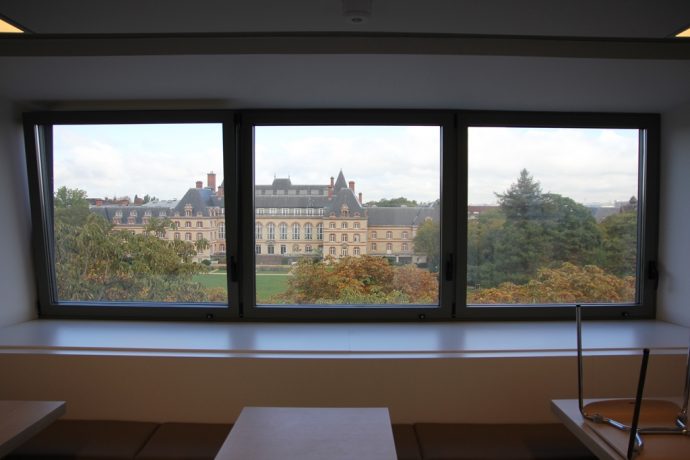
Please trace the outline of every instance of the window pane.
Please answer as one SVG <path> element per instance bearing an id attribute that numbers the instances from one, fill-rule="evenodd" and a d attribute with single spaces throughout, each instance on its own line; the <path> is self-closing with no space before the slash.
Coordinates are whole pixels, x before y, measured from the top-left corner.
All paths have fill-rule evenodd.
<path id="1" fill-rule="evenodd" d="M 53 127 L 53 176 L 55 267 L 58 300 L 65 302 L 160 302 L 171 303 L 228 302 L 225 264 L 224 183 L 213 171 L 222 171 L 222 124 L 114 124 L 110 125 L 57 125 Z"/>
<path id="2" fill-rule="evenodd" d="M 469 129 L 467 304 L 520 304 L 631 303 L 636 301 L 638 213 L 637 205 L 638 183 L 639 133 L 636 129 L 515 128 L 498 127 L 473 127 Z"/>
<path id="3" fill-rule="evenodd" d="M 255 209 L 276 209 L 277 213 L 262 214 L 254 212 L 256 223 L 269 230 L 255 237 L 256 252 L 256 297 L 258 305 L 321 304 L 360 305 L 439 305 L 438 270 L 440 250 L 440 186 L 441 132 L 440 126 L 258 126 L 254 128 L 255 176 Z M 388 237 L 388 244 L 377 247 L 366 237 L 377 232 Z M 280 251 L 272 251 L 275 244 L 280 245 Z"/>

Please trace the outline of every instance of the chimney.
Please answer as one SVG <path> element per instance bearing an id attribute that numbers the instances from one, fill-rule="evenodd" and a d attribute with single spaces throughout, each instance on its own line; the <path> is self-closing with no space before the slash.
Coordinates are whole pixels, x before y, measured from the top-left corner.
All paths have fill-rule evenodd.
<path id="1" fill-rule="evenodd" d="M 196 187 L 197 189 L 201 189 L 203 186 L 203 185 L 202 181 L 196 181 Z"/>
<path id="2" fill-rule="evenodd" d="M 355 182 L 353 181 L 349 181 L 349 187 L 350 189 L 354 194 L 355 190 Z"/>
<path id="3" fill-rule="evenodd" d="M 363 203 L 362 196 L 362 192 L 359 192 L 358 196 L 358 200 L 360 205 Z"/>
<path id="4" fill-rule="evenodd" d="M 333 195 L 333 185 L 329 185 L 328 188 L 328 199 L 331 200 Z"/>
<path id="5" fill-rule="evenodd" d="M 208 173 L 207 178 L 207 184 L 210 189 L 215 192 L 216 190 L 216 174 L 212 171 Z"/>
<path id="6" fill-rule="evenodd" d="M 217 195 L 219 198 L 224 196 L 224 186 L 220 185 L 222 186 L 218 186 L 217 193 Z"/>
<path id="7" fill-rule="evenodd" d="M 333 188 L 334 188 L 334 178 L 332 175 L 330 178 L 330 187 Z"/>

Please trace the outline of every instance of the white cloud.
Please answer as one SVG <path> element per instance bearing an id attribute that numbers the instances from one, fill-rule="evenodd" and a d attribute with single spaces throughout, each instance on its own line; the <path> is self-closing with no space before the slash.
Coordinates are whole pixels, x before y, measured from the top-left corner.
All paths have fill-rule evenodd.
<path id="1" fill-rule="evenodd" d="M 222 181 L 222 138 L 220 125 L 83 125 L 79 126 L 56 126 L 55 131 L 55 187 L 64 186 L 86 190 L 89 197 L 141 196 L 148 194 L 162 199 L 179 198 L 198 180 L 202 180 L 206 186 L 207 173 L 213 170 L 218 174 L 217 185 Z"/>
<path id="2" fill-rule="evenodd" d="M 535 179 L 540 182 L 543 191 L 561 194 L 582 203 L 605 202 L 627 199 L 637 194 L 638 172 L 638 148 L 637 131 L 631 130 L 488 128 L 471 128 L 469 139 L 470 150 L 468 187 L 470 203 L 496 203 L 494 192 L 501 193 L 508 189 L 516 180 L 521 170 L 525 167 Z"/>
<path id="3" fill-rule="evenodd" d="M 431 201 L 439 198 L 440 176 L 440 128 L 427 126 L 349 127 L 283 127 L 257 127 L 256 160 L 256 184 L 270 184 L 274 177 L 291 177 L 293 184 L 325 184 L 342 169 L 346 179 L 355 181 L 357 191 L 363 193 L 365 201 L 402 196 L 420 201 Z M 198 180 L 206 181 L 206 174 L 213 169 L 217 174 L 217 186 L 222 182 L 222 135 L 220 125 L 88 125 L 84 126 L 60 126 L 55 128 L 55 185 L 85 189 L 90 197 L 150 195 L 163 199 L 180 198 Z M 470 204 L 495 203 L 495 192 L 502 193 L 514 183 L 521 169 L 526 168 L 541 185 L 544 192 L 558 193 L 584 203 L 626 200 L 637 193 L 637 131 L 631 130 L 535 129 L 508 128 L 472 128 L 469 137 L 470 147 L 468 189 Z"/>
<path id="4" fill-rule="evenodd" d="M 274 174 L 280 177 L 291 176 L 293 183 L 328 184 L 331 176 L 336 176 L 342 168 L 347 181 L 356 181 L 356 190 L 363 193 L 365 201 L 402 196 L 423 201 L 431 201 L 439 197 L 440 177 L 440 154 L 439 127 L 410 126 L 412 127 L 263 127 L 257 129 L 256 160 L 256 183 L 271 183 Z"/>

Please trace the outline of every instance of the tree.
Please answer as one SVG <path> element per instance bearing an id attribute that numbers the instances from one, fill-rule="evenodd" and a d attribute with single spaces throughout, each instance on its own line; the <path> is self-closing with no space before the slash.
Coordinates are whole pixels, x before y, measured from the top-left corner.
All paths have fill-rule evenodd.
<path id="1" fill-rule="evenodd" d="M 497 194 L 501 210 L 505 216 L 505 221 L 501 230 L 495 237 L 493 259 L 493 285 L 508 281 L 520 284 L 526 283 L 536 275 L 539 269 L 558 266 L 562 261 L 582 265 L 594 263 L 601 240 L 601 234 L 591 213 L 586 207 L 569 198 L 553 193 L 542 194 L 540 184 L 534 180 L 527 170 L 523 169 L 517 181 L 503 194 Z"/>
<path id="2" fill-rule="evenodd" d="M 160 219 L 161 218 L 152 217 L 144 227 L 144 233 L 148 235 L 161 236 L 165 235 L 167 229 L 175 230 L 176 226 L 168 217 Z"/>
<path id="3" fill-rule="evenodd" d="M 202 238 L 195 241 L 194 246 L 196 250 L 197 253 L 202 252 L 206 250 L 210 247 L 210 244 L 208 240 L 204 238 Z"/>
<path id="4" fill-rule="evenodd" d="M 427 265 L 429 270 L 433 272 L 438 272 L 440 261 L 441 235 L 440 225 L 432 220 L 426 220 L 419 227 L 413 240 L 414 248 L 415 252 L 427 255 Z"/>
<path id="5" fill-rule="evenodd" d="M 438 302 L 438 282 L 432 273 L 412 265 L 393 268 L 385 258 L 366 255 L 359 257 L 345 257 L 341 259 L 335 259 L 330 256 L 323 260 L 316 260 L 309 258 L 301 258 L 292 269 L 287 291 L 270 300 L 279 303 L 318 304 L 387 304 L 434 303 Z"/>
<path id="6" fill-rule="evenodd" d="M 155 236 L 155 231 L 168 223 L 152 219 L 144 233 L 140 234 L 117 230 L 105 219 L 97 214 L 88 212 L 88 204 L 84 215 L 85 191 L 60 189 L 56 195 L 55 204 L 55 266 L 57 282 L 58 298 L 63 301 L 141 301 L 164 302 L 199 302 L 219 299 L 224 293 L 205 291 L 201 285 L 192 281 L 192 276 L 206 269 L 192 260 L 197 252 L 193 244 L 177 240 L 165 241 Z"/>
<path id="7" fill-rule="evenodd" d="M 418 202 L 415 200 L 410 200 L 404 197 L 399 197 L 390 199 L 383 198 L 377 201 L 370 201 L 366 203 L 367 206 L 374 207 L 372 206 L 381 207 L 402 207 L 400 206 L 414 207 L 418 206 Z"/>
<path id="8" fill-rule="evenodd" d="M 505 221 L 505 216 L 500 209 L 484 211 L 475 218 L 468 221 L 467 251 L 467 285 L 476 287 L 485 286 L 494 286 L 498 284 L 495 271 L 495 255 L 497 240 L 501 235 Z"/>
<path id="9" fill-rule="evenodd" d="M 634 277 L 619 277 L 610 274 L 595 265 L 578 266 L 567 262 L 556 268 L 544 268 L 539 270 L 537 276 L 525 284 L 519 285 L 509 282 L 503 283 L 497 287 L 472 291 L 468 291 L 468 303 L 479 304 L 518 304 L 603 303 L 632 302 L 635 297 L 635 282 Z"/>
<path id="10" fill-rule="evenodd" d="M 415 265 L 409 264 L 395 268 L 392 289 L 403 294 L 408 299 L 410 303 L 422 304 L 423 303 L 431 304 L 438 303 L 439 299 L 438 280 L 437 276 L 427 270 L 421 269 Z"/>
<path id="11" fill-rule="evenodd" d="M 508 220 L 523 223 L 540 218 L 542 213 L 542 193 L 540 183 L 536 182 L 526 169 L 522 169 L 516 183 L 512 184 L 506 192 L 502 194 L 496 194 L 500 206 Z"/>
<path id="12" fill-rule="evenodd" d="M 588 208 L 567 197 L 552 193 L 543 195 L 543 221 L 545 237 L 548 243 L 552 265 L 557 262 L 566 261 L 579 265 L 587 265 L 595 262 L 597 250 L 601 244 L 601 233 L 591 212 Z"/>
<path id="13" fill-rule="evenodd" d="M 608 271 L 619 276 L 635 276 L 637 257 L 637 210 L 631 210 L 615 214 L 607 217 L 599 224 L 603 237 L 600 265 Z"/>
<path id="14" fill-rule="evenodd" d="M 62 186 L 56 192 L 53 199 L 54 207 L 54 215 L 55 221 L 63 224 L 80 225 L 84 223 L 89 213 L 89 205 L 87 199 L 87 192 L 79 189 L 72 189 Z"/>

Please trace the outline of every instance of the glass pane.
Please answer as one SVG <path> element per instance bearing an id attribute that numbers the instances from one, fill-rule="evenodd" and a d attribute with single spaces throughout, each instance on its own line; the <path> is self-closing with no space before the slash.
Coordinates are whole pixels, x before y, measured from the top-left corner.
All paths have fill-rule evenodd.
<path id="1" fill-rule="evenodd" d="M 627 303 L 636 301 L 636 284 L 638 211 L 637 207 L 639 140 L 639 130 L 604 129 L 471 127 L 469 131 L 467 304 L 532 304 Z"/>
<path id="2" fill-rule="evenodd" d="M 119 302 L 164 302 L 168 303 L 227 302 L 223 181 L 214 171 L 222 171 L 222 124 L 119 124 L 115 125 L 54 125 L 53 171 L 55 263 L 58 301 Z"/>
<path id="3" fill-rule="evenodd" d="M 441 130 L 439 126 L 257 126 L 255 130 L 255 243 L 257 304 L 439 305 L 438 272 L 440 248 L 440 186 Z"/>

